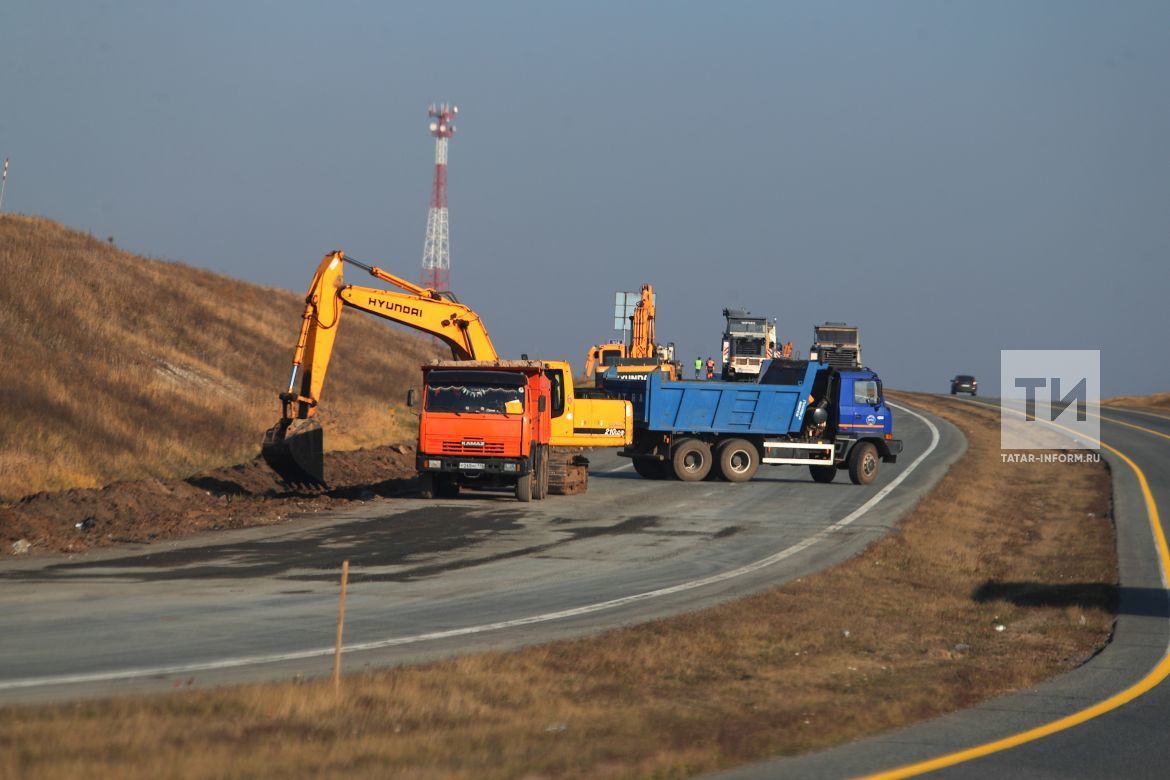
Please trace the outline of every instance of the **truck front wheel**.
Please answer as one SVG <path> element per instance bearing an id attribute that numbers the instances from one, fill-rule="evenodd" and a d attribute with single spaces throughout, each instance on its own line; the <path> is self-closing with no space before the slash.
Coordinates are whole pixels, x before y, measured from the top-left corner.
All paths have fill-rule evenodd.
<path id="1" fill-rule="evenodd" d="M 532 497 L 536 500 L 543 500 L 548 494 L 548 475 L 549 463 L 547 445 L 539 445 L 533 449 L 533 480 Z"/>
<path id="2" fill-rule="evenodd" d="M 675 476 L 681 481 L 695 482 L 703 480 L 711 470 L 712 462 L 711 448 L 703 441 L 695 439 L 686 439 L 675 446 L 672 458 L 672 465 Z"/>
<path id="3" fill-rule="evenodd" d="M 458 476 L 454 474 L 445 474 L 434 477 L 434 492 L 437 497 L 444 498 L 455 498 L 459 496 L 460 492 L 460 485 Z"/>
<path id="4" fill-rule="evenodd" d="M 863 442 L 854 446 L 849 458 L 849 472 L 851 481 L 858 485 L 864 485 L 872 483 L 878 473 L 879 461 L 877 451 L 873 444 L 868 442 Z"/>
<path id="5" fill-rule="evenodd" d="M 758 470 L 759 464 L 758 452 L 755 446 L 746 440 L 735 438 L 721 444 L 718 450 L 719 471 L 728 482 L 745 482 L 750 480 Z"/>
<path id="6" fill-rule="evenodd" d="M 434 486 L 434 478 L 432 474 L 426 473 L 419 475 L 419 498 L 428 499 L 434 498 L 435 493 Z"/>
<path id="7" fill-rule="evenodd" d="M 830 465 L 826 466 L 814 465 L 809 466 L 810 473 L 814 481 L 825 484 L 831 483 L 834 479 L 838 470 L 836 466 Z"/>
<path id="8" fill-rule="evenodd" d="M 518 477 L 515 486 L 515 496 L 518 501 L 524 503 L 530 502 L 533 496 L 532 487 L 532 474 L 530 471 L 528 474 Z"/>

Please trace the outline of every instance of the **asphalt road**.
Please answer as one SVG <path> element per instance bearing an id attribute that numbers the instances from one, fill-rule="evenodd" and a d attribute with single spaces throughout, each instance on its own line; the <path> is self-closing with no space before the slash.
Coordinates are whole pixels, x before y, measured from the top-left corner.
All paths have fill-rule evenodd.
<path id="1" fill-rule="evenodd" d="M 636 477 L 625 460 L 608 453 L 594 453 L 589 493 L 520 505 L 504 495 L 477 494 L 450 500 L 378 500 L 342 515 L 295 518 L 284 524 L 65 558 L 4 560 L 0 565 L 0 703 L 49 700 L 327 674 L 331 666 L 341 563 L 351 561 L 345 633 L 347 671 L 573 636 L 711 605 L 801 576 L 846 559 L 888 530 L 966 448 L 962 437 L 949 423 L 901 412 L 896 423 L 906 448 L 898 464 L 885 464 L 873 486 L 854 487 L 843 474 L 831 485 L 815 484 L 803 467 L 764 467 L 750 484 L 653 482 Z"/>
<path id="2" fill-rule="evenodd" d="M 745 767 L 717 775 L 724 780 L 750 780 L 766 778 L 811 778 L 927 776 L 949 778 L 1162 778 L 1170 776 L 1170 740 L 1166 739 L 1170 716 L 1170 683 L 1160 680 L 1170 668 L 1164 661 L 1170 650 L 1170 619 L 1165 577 L 1160 564 L 1144 496 L 1134 470 L 1113 452 L 1102 452 L 1113 473 L 1120 573 L 1119 612 L 1113 641 L 1088 664 L 1027 691 L 998 698 L 978 707 L 813 755 Z M 1170 519 L 1170 413 L 1147 410 L 1143 412 L 1103 408 L 1101 440 L 1128 456 L 1143 472 L 1159 512 L 1163 534 Z M 1001 740 L 1016 741 L 1032 728 L 1054 732 L 1009 748 Z M 1059 730 L 1060 719 L 1079 713 L 1092 715 L 1103 711 L 1079 724 Z M 920 765 L 939 758 L 958 762 L 939 769 Z M 972 749 L 992 751 L 979 757 L 971 757 Z M 1143 693 L 1132 686 L 1153 687 Z"/>

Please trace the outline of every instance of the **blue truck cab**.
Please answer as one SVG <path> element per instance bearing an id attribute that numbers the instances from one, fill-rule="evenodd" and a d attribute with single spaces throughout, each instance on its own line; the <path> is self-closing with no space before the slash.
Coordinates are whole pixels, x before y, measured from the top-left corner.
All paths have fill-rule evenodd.
<path id="1" fill-rule="evenodd" d="M 639 375 L 620 375 L 611 369 L 600 380 L 607 394 L 632 401 L 634 432 L 633 443 L 618 454 L 632 458 L 634 469 L 644 478 L 696 481 L 714 474 L 734 483 L 751 479 L 760 465 L 807 465 L 815 482 L 832 482 L 838 471 L 847 471 L 855 485 L 873 482 L 881 462 L 895 462 L 903 443 L 894 437 L 893 414 L 885 402 L 881 379 L 867 368 L 839 369 L 823 363 L 775 358 L 763 364 L 757 383 L 668 380 L 660 371 Z"/>

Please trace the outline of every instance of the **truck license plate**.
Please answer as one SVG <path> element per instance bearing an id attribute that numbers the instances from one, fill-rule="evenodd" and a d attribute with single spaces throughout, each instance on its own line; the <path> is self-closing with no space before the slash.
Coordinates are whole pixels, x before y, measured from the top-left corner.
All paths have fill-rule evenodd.
<path id="1" fill-rule="evenodd" d="M 482 470 L 485 468 L 485 464 L 481 463 L 465 462 L 461 462 L 457 465 L 460 469 L 469 470 Z"/>

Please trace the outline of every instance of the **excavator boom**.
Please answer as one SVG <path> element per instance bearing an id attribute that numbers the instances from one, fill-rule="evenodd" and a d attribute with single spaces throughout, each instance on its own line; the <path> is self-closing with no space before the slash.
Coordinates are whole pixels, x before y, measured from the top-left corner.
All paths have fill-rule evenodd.
<path id="1" fill-rule="evenodd" d="M 455 359 L 495 360 L 498 356 L 483 323 L 475 312 L 449 295 L 415 285 L 374 266 L 366 265 L 338 251 L 325 256 L 318 268 L 308 291 L 287 391 L 280 394 L 282 413 L 280 421 L 266 432 L 261 451 L 266 462 L 287 484 L 310 486 L 323 485 L 323 432 L 319 423 L 314 419 L 343 311 L 347 307 L 352 307 L 436 336 L 449 346 Z M 361 268 L 376 278 L 403 291 L 345 285 L 343 272 L 345 263 Z"/>

